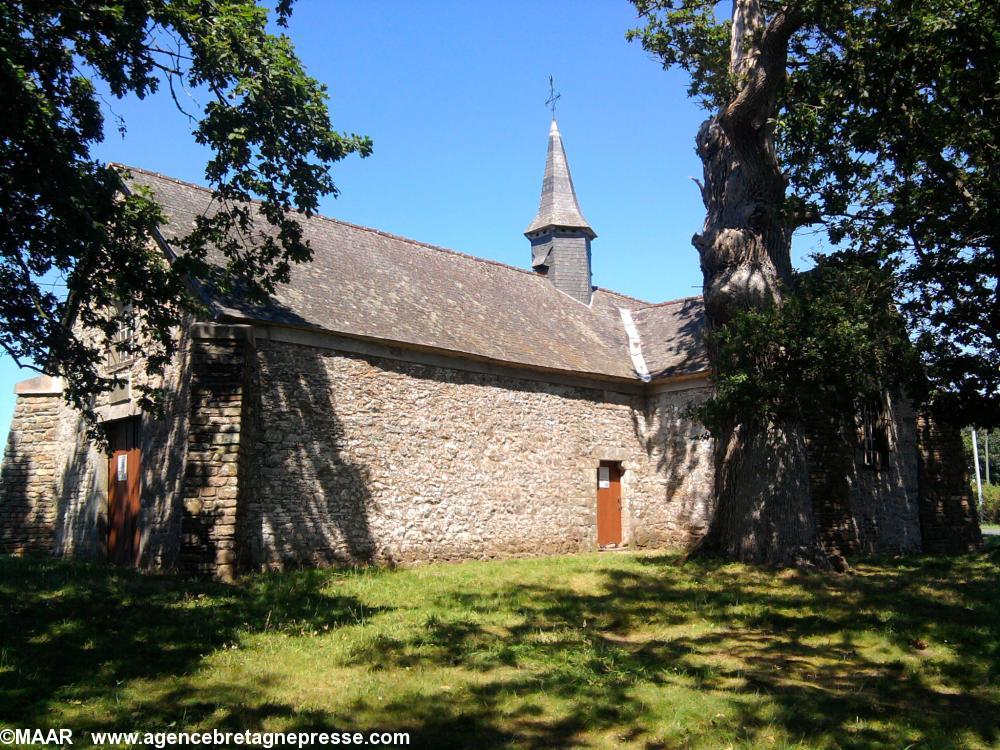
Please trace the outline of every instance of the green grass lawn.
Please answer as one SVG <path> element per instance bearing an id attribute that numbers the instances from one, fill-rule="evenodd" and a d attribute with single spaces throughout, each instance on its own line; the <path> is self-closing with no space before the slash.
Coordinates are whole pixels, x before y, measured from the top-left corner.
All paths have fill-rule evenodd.
<path id="1" fill-rule="evenodd" d="M 982 527 L 983 531 L 1000 532 L 1000 525 L 994 524 L 983 524 Z"/>
<path id="2" fill-rule="evenodd" d="M 1000 747 L 1000 546 L 990 553 L 956 558 L 913 558 L 856 564 L 854 576 L 772 571 L 714 561 L 687 561 L 666 555 L 605 554 L 488 563 L 438 564 L 401 570 L 307 571 L 252 576 L 231 587 L 50 560 L 0 558 L 0 725 L 88 728 L 280 730 L 312 728 L 409 730 L 412 746 L 450 747 L 849 748 Z"/>

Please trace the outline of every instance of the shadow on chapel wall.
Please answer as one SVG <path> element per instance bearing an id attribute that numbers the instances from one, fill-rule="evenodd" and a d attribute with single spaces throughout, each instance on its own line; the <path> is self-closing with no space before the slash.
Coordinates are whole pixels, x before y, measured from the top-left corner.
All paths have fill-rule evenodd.
<path id="1" fill-rule="evenodd" d="M 47 482 L 43 488 L 38 487 L 39 470 L 49 462 L 47 454 L 43 459 L 39 455 L 39 446 L 35 441 L 22 439 L 21 431 L 12 427 L 8 437 L 0 475 L 0 553 L 50 553 L 53 540 L 53 527 L 55 519 L 55 491 L 54 482 Z M 22 416 L 20 407 L 15 413 L 14 426 Z"/>
<path id="2" fill-rule="evenodd" d="M 337 415 L 334 387 L 324 365 L 324 351 L 312 347 L 257 341 L 256 365 L 252 371 L 253 445 L 249 455 L 253 465 L 248 473 L 252 483 L 241 522 L 251 568 L 304 565 L 362 564 L 387 561 L 376 547 L 369 521 L 372 503 L 369 472 L 345 455 L 345 433 Z"/>
<path id="3" fill-rule="evenodd" d="M 633 417 L 634 429 L 662 482 L 662 498 L 676 527 L 670 531 L 673 537 L 681 527 L 691 542 L 706 532 L 714 510 L 714 459 L 711 438 L 706 428 L 687 413 L 706 395 L 698 388 L 651 395 L 646 399 L 645 428 Z M 642 331 L 644 350 L 650 353 L 648 364 L 654 380 L 665 375 L 686 375 L 704 371 L 708 365 L 704 342 L 705 326 L 702 299 L 698 297 L 653 307 L 635 313 Z"/>

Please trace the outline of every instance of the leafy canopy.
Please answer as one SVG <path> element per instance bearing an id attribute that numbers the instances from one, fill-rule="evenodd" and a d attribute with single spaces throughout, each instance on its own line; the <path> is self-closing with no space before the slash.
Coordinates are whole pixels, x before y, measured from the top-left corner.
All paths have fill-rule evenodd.
<path id="1" fill-rule="evenodd" d="M 187 312 L 198 308 L 191 287 L 207 282 L 260 299 L 288 277 L 291 265 L 311 258 L 296 216 L 314 213 L 322 195 L 338 193 L 329 172 L 330 165 L 354 152 L 366 157 L 372 151 L 370 138 L 338 133 L 331 126 L 325 87 L 306 74 L 287 36 L 267 31 L 269 11 L 252 0 L 134 0 L 100 1 L 14 0 L 0 4 L 0 99 L 5 103 L 0 133 L 0 344 L 18 363 L 66 379 L 66 396 L 86 411 L 95 393 L 112 387 L 113 379 L 101 375 L 107 345 L 122 322 L 114 310 L 128 302 L 136 344 L 120 343 L 121 354 L 144 356 L 149 374 L 161 373 L 176 345 L 174 332 Z M 212 151 L 205 175 L 214 191 L 213 206 L 177 244 L 177 257 L 169 264 L 150 240 L 162 217 L 155 200 L 140 191 L 122 192 L 121 174 L 91 157 L 91 147 L 106 135 L 99 89 L 102 85 L 115 97 L 144 98 L 165 87 L 180 110 L 192 118 L 194 139 Z M 187 113 L 181 103 L 185 91 L 207 101 L 199 113 Z M 275 8 L 278 26 L 286 27 L 292 2 L 283 0 Z M 206 261 L 209 248 L 217 249 L 225 263 L 212 269 Z M 147 405 L 153 405 L 155 391 L 146 390 Z"/>
<path id="2" fill-rule="evenodd" d="M 899 280 L 874 258 L 836 252 L 828 257 L 815 256 L 816 266 L 808 272 L 796 274 L 789 288 L 784 290 L 784 304 L 741 313 L 724 327 L 707 334 L 715 353 L 716 395 L 694 411 L 697 417 L 717 436 L 737 417 L 744 423 L 770 421 L 809 413 L 817 422 L 833 423 L 856 411 L 858 404 L 879 399 L 883 389 L 902 390 L 919 402 L 928 391 L 917 351 L 906 334 L 904 321 L 892 304 Z"/>
<path id="3" fill-rule="evenodd" d="M 893 294 L 919 349 L 936 405 L 958 420 L 983 424 L 1000 424 L 1000 202 L 1000 3 L 988 0 L 805 0 L 793 4 L 803 21 L 788 43 L 787 74 L 773 113 L 777 154 L 788 181 L 788 216 L 806 216 L 823 227 L 832 243 L 844 250 L 875 259 L 900 279 Z M 730 29 L 729 6 L 708 0 L 632 0 L 647 25 L 629 33 L 668 67 L 679 66 L 691 74 L 690 93 L 710 109 L 723 109 L 740 84 L 728 71 Z M 766 19 L 788 3 L 760 2 Z"/>

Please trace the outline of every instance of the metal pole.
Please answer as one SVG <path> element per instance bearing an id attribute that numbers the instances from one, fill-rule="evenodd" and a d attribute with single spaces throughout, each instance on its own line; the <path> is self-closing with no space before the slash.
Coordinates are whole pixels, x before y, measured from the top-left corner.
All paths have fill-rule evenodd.
<path id="1" fill-rule="evenodd" d="M 985 468 L 985 481 L 986 485 L 991 485 L 990 470 L 989 441 L 989 430 L 987 430 L 984 435 Z"/>
<path id="2" fill-rule="evenodd" d="M 971 428 L 972 449 L 973 451 L 975 474 L 979 507 L 982 508 L 983 504 L 983 496 L 982 485 L 980 475 L 980 467 L 976 432 L 975 428 Z"/>

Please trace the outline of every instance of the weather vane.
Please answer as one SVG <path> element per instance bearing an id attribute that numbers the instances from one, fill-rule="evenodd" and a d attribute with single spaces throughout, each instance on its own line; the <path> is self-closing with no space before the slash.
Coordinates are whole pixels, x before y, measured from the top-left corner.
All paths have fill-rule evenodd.
<path id="1" fill-rule="evenodd" d="M 546 106 L 552 111 L 552 118 L 555 119 L 556 102 L 561 98 L 561 94 L 555 92 L 554 85 L 554 79 L 552 75 L 549 76 L 550 91 L 550 95 L 546 102 Z"/>

